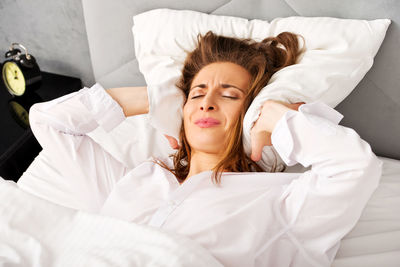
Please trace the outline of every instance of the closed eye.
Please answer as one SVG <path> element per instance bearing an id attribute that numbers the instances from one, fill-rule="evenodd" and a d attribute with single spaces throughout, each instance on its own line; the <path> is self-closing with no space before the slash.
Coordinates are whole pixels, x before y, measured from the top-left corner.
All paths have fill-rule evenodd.
<path id="1" fill-rule="evenodd" d="M 239 97 L 229 96 L 223 96 L 223 97 L 235 100 L 239 99 Z"/>
<path id="2" fill-rule="evenodd" d="M 239 99 L 239 97 L 230 96 L 224 95 L 222 97 L 235 100 Z M 199 98 L 205 95 L 195 95 L 197 96 L 193 96 L 189 99 L 194 99 Z"/>
<path id="3" fill-rule="evenodd" d="M 189 99 L 194 99 L 204 96 L 202 95 L 195 95 L 197 96 L 193 96 Z"/>

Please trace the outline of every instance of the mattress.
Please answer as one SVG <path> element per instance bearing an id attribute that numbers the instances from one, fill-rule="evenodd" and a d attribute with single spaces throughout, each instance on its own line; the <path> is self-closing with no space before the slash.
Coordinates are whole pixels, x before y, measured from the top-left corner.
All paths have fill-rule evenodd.
<path id="1" fill-rule="evenodd" d="M 351 232 L 346 235 L 342 242 L 332 267 L 375 267 L 379 266 L 392 267 L 400 267 L 400 160 L 397 160 L 383 157 L 379 157 L 383 162 L 383 174 L 379 186 L 372 196 L 364 210 L 360 219 Z"/>

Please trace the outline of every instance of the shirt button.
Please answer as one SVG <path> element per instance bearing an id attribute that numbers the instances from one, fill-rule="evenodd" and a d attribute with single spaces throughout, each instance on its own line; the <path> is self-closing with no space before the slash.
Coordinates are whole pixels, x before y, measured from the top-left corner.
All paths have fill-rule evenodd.
<path id="1" fill-rule="evenodd" d="M 178 205 L 178 203 L 177 202 L 173 200 L 169 200 L 168 203 L 169 206 L 173 206 L 174 207 Z"/>

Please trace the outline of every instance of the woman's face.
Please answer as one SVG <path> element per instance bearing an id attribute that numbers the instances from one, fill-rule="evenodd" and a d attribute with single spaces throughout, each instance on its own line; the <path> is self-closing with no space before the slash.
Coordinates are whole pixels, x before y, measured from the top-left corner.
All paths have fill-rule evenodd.
<path id="1" fill-rule="evenodd" d="M 243 107 L 246 94 L 250 83 L 251 77 L 250 73 L 245 69 L 239 65 L 228 62 L 220 62 L 210 64 L 201 69 L 194 79 L 191 86 L 187 101 L 183 108 L 184 122 L 184 128 L 186 137 L 193 152 L 199 151 L 209 153 L 218 154 L 223 152 L 225 143 L 231 129 L 237 120 L 240 113 Z"/>

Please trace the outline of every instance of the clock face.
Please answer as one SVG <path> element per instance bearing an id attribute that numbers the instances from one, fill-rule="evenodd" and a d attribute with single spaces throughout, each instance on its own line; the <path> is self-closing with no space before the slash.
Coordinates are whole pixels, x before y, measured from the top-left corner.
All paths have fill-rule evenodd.
<path id="1" fill-rule="evenodd" d="M 2 77 L 4 81 L 7 88 L 11 94 L 19 96 L 22 95 L 25 91 L 25 85 L 26 87 L 24 75 L 21 70 L 16 63 L 12 62 L 6 62 L 3 66 L 2 73 Z"/>

